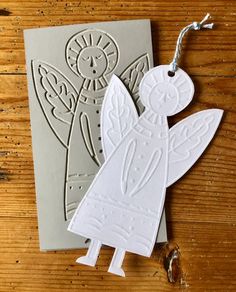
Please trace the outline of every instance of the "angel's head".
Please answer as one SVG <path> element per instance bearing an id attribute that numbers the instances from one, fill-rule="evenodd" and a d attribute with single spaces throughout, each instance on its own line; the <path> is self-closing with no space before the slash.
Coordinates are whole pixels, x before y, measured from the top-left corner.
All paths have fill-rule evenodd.
<path id="1" fill-rule="evenodd" d="M 154 68 L 148 71 L 144 76 L 140 84 L 140 88 L 139 88 L 141 100 L 145 107 L 155 112 L 160 115 L 170 116 L 175 114 L 181 111 L 189 104 L 192 99 L 194 92 L 194 86 L 189 76 L 183 70 L 179 69 L 175 72 L 174 76 L 170 76 L 169 71 L 169 65 L 162 65 Z"/>
<path id="2" fill-rule="evenodd" d="M 67 63 L 73 72 L 88 81 L 92 84 L 94 88 L 105 87 L 107 84 L 105 76 L 113 72 L 118 62 L 118 48 L 114 40 L 106 33 L 100 30 L 89 29 L 76 34 L 69 41 L 66 48 L 66 57 Z"/>

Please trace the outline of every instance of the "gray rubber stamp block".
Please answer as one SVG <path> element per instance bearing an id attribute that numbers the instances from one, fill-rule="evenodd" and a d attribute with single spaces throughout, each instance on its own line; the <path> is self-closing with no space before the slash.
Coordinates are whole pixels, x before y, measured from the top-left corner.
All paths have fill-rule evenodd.
<path id="1" fill-rule="evenodd" d="M 102 101 L 109 81 L 112 74 L 118 75 L 126 85 L 135 102 L 138 110 L 142 113 L 143 107 L 139 100 L 138 87 L 143 76 L 153 65 L 150 20 L 136 20 L 74 25 L 26 30 L 24 32 L 26 54 L 29 98 L 33 146 L 33 150 L 40 242 L 40 249 L 49 250 L 86 247 L 85 238 L 79 237 L 67 231 L 68 224 L 79 203 L 83 197 L 104 160 L 101 144 L 100 127 L 100 113 Z M 166 241 L 166 230 L 165 219 L 163 218 L 158 237 L 158 241 Z"/>

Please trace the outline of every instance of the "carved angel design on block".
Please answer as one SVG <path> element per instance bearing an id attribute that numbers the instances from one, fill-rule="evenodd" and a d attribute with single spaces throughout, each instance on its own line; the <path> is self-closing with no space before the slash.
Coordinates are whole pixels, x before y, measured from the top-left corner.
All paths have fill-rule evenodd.
<path id="1" fill-rule="evenodd" d="M 78 86 L 73 85 L 69 79 L 55 67 L 40 60 L 32 60 L 32 73 L 35 91 L 42 110 L 47 120 L 48 124 L 57 138 L 66 150 L 65 163 L 66 167 L 65 174 L 64 208 L 65 220 L 71 219 L 78 205 L 98 170 L 104 161 L 104 157 L 102 151 L 100 129 L 100 112 L 104 94 L 111 76 L 118 64 L 119 57 L 119 49 L 117 44 L 111 35 L 101 30 L 95 29 L 88 29 L 75 34 L 70 38 L 66 45 L 65 52 L 66 63 L 72 71 L 78 78 Z M 148 54 L 143 54 L 133 61 L 128 67 L 123 69 L 120 77 L 128 87 L 137 107 L 142 111 L 143 109 L 140 103 L 138 93 L 138 85 L 144 74 L 150 67 Z M 79 83 L 82 79 L 82 85 Z"/>
<path id="2" fill-rule="evenodd" d="M 168 127 L 167 117 L 182 111 L 191 102 L 194 92 L 194 86 L 189 76 L 179 68 L 173 77 L 168 76 L 169 66 L 163 65 L 149 70 L 144 76 L 140 84 L 139 90 L 140 98 L 146 110 L 138 117 L 134 104 L 125 86 L 117 76 L 113 75 L 106 92 L 102 108 L 101 123 L 104 153 L 107 158 L 78 207 L 70 223 L 68 230 L 91 239 L 91 243 L 86 256 L 77 259 L 78 263 L 94 266 L 103 243 L 116 249 L 108 271 L 121 276 L 125 275 L 121 267 L 126 251 L 149 257 L 152 252 L 157 234 L 165 199 L 166 188 L 180 178 L 195 162 L 203 152 L 212 138 L 220 122 L 223 111 L 219 109 L 211 109 L 198 112 L 184 119 L 171 128 Z M 117 143 L 117 133 L 121 133 L 121 137 Z"/>

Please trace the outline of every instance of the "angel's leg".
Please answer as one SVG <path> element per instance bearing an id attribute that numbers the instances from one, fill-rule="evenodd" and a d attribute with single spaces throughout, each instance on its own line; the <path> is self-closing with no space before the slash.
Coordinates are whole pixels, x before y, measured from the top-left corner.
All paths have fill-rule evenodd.
<path id="1" fill-rule="evenodd" d="M 86 256 L 84 256 L 77 258 L 76 262 L 79 263 L 91 266 L 95 266 L 99 253 L 100 249 L 102 245 L 101 241 L 92 239 L 88 250 Z"/>
<path id="2" fill-rule="evenodd" d="M 125 250 L 118 248 L 116 248 L 111 262 L 109 267 L 108 272 L 124 277 L 125 277 L 125 274 L 122 268 L 121 268 L 125 254 Z"/>

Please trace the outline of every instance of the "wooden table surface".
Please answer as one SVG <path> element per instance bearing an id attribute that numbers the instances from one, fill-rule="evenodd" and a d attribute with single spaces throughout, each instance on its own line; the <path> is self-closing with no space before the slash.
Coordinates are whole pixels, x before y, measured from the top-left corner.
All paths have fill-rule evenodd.
<path id="1" fill-rule="evenodd" d="M 123 291 L 236 291 L 236 178 L 235 174 L 236 162 L 236 25 L 236 1 L 145 1 L 105 1 L 1 0 L 0 5 L 0 232 L 0 291 L 33 291 Z M 168 189 L 166 203 L 169 243 L 156 247 L 150 259 L 128 253 L 124 262 L 125 278 L 117 277 L 106 272 L 113 252 L 110 248 L 103 249 L 96 268 L 89 267 L 75 264 L 75 259 L 86 251 L 80 250 L 57 252 L 39 252 L 38 232 L 32 155 L 23 36 L 23 29 L 35 27 L 101 21 L 150 18 L 152 22 L 153 45 L 156 64 L 168 64 L 173 56 L 177 37 L 180 29 L 195 20 L 200 20 L 207 12 L 211 13 L 216 24 L 214 30 L 191 32 L 185 40 L 181 67 L 190 74 L 194 82 L 196 91 L 193 103 L 184 111 L 170 120 L 171 124 L 194 112 L 209 108 L 221 108 L 225 110 L 224 117 L 216 136 L 207 150 L 197 163 L 183 179 Z"/>

